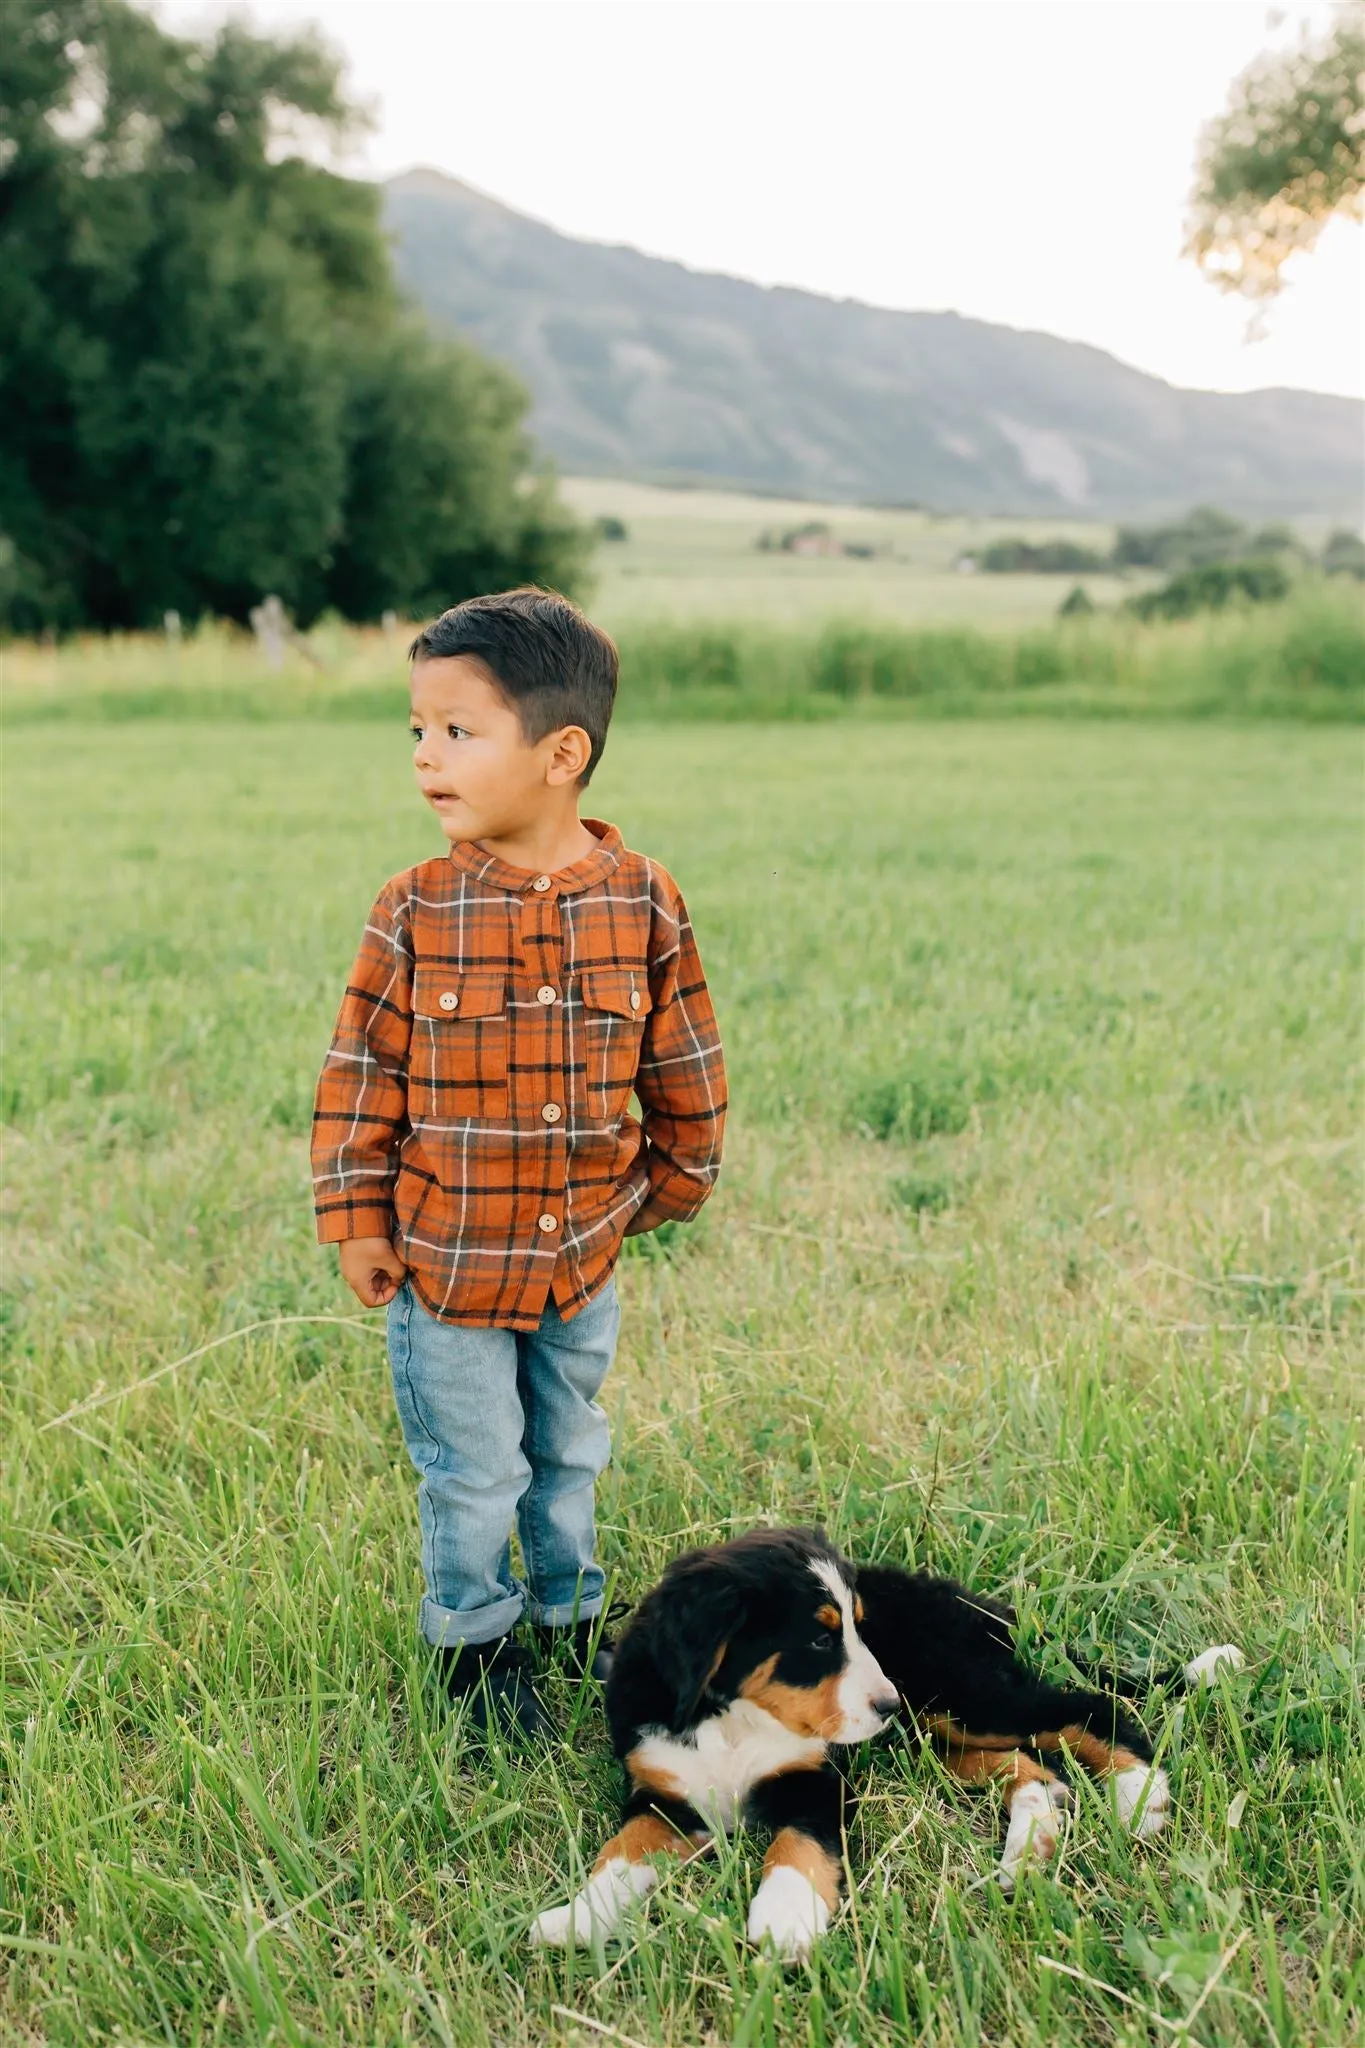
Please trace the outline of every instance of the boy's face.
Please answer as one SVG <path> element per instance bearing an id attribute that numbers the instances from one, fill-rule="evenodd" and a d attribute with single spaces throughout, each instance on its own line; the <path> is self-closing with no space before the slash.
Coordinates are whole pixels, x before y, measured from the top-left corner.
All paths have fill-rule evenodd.
<path id="1" fill-rule="evenodd" d="M 501 697 L 478 662 L 462 655 L 415 662 L 410 672 L 411 726 L 415 742 L 414 767 L 419 789 L 435 811 L 449 842 L 495 840 L 514 836 L 536 822 L 555 793 L 577 778 L 563 761 L 565 732 L 552 732 L 536 743 L 527 742 L 516 711 Z"/>

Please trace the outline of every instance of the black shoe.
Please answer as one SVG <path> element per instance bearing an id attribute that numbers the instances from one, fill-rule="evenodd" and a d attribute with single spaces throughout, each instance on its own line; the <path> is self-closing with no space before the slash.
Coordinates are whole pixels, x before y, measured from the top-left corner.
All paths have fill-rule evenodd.
<path id="1" fill-rule="evenodd" d="M 453 1704 L 466 1704 L 469 1727 L 485 1736 L 504 1735 L 521 1744 L 548 1737 L 551 1728 L 531 1683 L 529 1652 L 505 1637 L 486 1644 L 436 1651 L 441 1682 Z"/>

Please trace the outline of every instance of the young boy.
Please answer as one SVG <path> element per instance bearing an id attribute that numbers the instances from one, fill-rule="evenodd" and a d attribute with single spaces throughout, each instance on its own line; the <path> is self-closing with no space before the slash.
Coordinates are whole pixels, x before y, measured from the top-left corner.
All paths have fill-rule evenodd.
<path id="1" fill-rule="evenodd" d="M 398 1416 L 416 1469 L 426 1593 L 419 1620 L 452 1697 L 468 1697 L 475 1724 L 529 1739 L 547 1725 L 512 1630 L 526 1607 L 546 1648 L 563 1632 L 580 1669 L 587 1663 L 605 1578 L 594 1558 L 594 1482 L 610 1456 L 609 1426 L 595 1399 L 613 1357 L 619 1317 L 612 1274 L 624 1237 L 696 1215 L 717 1179 L 727 1096 L 718 1032 L 682 896 L 661 866 L 625 848 L 615 827 L 579 816 L 579 799 L 602 753 L 618 680 L 615 645 L 562 596 L 528 588 L 458 604 L 416 637 L 409 655 L 416 779 L 450 847 L 389 881 L 372 909 L 318 1085 L 312 1150 L 319 1241 L 339 1243 L 342 1276 L 366 1307 L 385 1305 Z M 530 1592 L 513 1576 L 509 1532 L 515 1517 Z"/>

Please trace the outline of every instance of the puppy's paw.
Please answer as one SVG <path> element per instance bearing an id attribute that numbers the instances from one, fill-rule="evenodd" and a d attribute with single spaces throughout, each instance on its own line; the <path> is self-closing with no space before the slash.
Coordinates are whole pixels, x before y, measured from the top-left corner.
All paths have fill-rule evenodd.
<path id="1" fill-rule="evenodd" d="M 656 1872 L 646 1863 L 632 1864 L 619 1856 L 599 1870 L 568 1905 L 544 1910 L 532 1921 L 529 1936 L 532 1946 L 553 1947 L 589 1946 L 594 1939 L 605 1940 L 613 1936 L 631 1905 L 649 1894 L 657 1880 Z"/>
<path id="2" fill-rule="evenodd" d="M 1171 1792 L 1166 1772 L 1159 1767 L 1137 1764 L 1114 1774 L 1110 1781 L 1119 1818 L 1139 1840 L 1149 1838 L 1160 1832 L 1166 1824 L 1171 1806 Z"/>
<path id="3" fill-rule="evenodd" d="M 566 1948 L 578 1944 L 579 1908 L 583 1895 L 581 1895 L 568 1905 L 544 1910 L 530 1923 L 529 1936 L 532 1946 Z"/>
<path id="4" fill-rule="evenodd" d="M 830 1910 L 810 1880 L 794 1868 L 779 1865 L 765 1876 L 751 1903 L 747 1930 L 750 1943 L 759 1947 L 767 1940 L 786 1963 L 806 1960 L 816 1940 L 826 1932 L 830 1921 Z"/>
<path id="5" fill-rule="evenodd" d="M 996 1874 L 998 1882 L 1007 1893 L 1013 1890 L 1019 1873 L 1026 1865 L 1047 1863 L 1055 1853 L 1060 1837 L 1063 1810 L 1069 1802 L 1068 1789 L 1059 1783 L 1030 1781 L 1018 1787 L 1011 1800 L 1009 1824 L 1003 1852 Z"/>
<path id="6" fill-rule="evenodd" d="M 1244 1652 L 1235 1644 L 1224 1644 L 1209 1648 L 1186 1664 L 1183 1673 L 1187 1685 L 1191 1687 L 1211 1686 L 1217 1683 L 1221 1677 L 1235 1673 L 1244 1667 L 1246 1660 Z"/>

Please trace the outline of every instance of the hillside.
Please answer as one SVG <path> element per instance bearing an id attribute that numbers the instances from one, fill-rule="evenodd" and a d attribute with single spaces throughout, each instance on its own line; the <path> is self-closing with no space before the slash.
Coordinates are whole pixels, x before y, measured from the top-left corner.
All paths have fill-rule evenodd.
<path id="1" fill-rule="evenodd" d="M 1229 395 L 1180 390 L 1088 346 L 941 313 L 893 311 L 691 270 L 629 249 L 573 240 L 438 172 L 414 171 L 388 183 L 385 202 L 401 281 L 437 322 L 458 329 L 519 371 L 534 394 L 533 431 L 562 466 L 591 473 L 728 484 L 834 500 L 923 505 L 958 511 L 1104 516 L 1168 512 L 1205 500 L 1251 515 L 1358 514 L 1365 410 L 1357 400 L 1284 390 Z"/>

